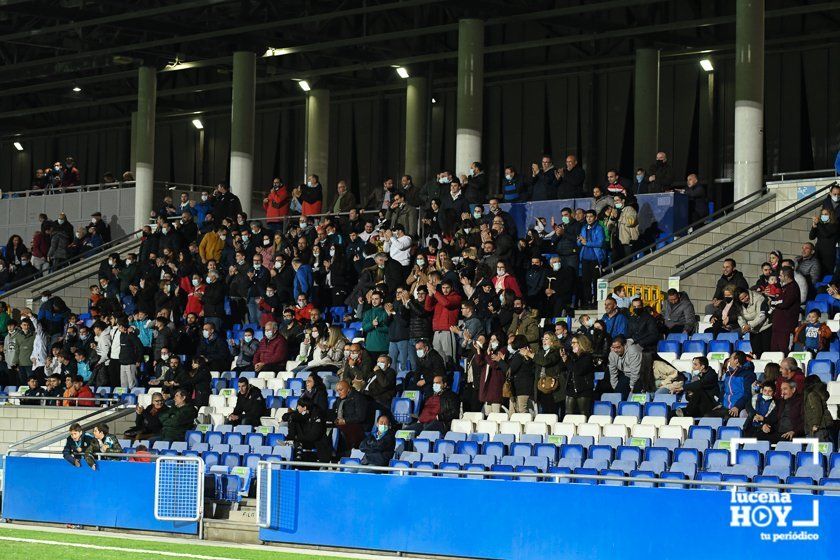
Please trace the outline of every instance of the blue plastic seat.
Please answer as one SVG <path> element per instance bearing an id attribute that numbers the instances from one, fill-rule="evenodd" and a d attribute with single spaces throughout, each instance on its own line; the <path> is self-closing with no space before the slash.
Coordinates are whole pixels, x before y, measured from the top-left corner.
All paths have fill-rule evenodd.
<path id="1" fill-rule="evenodd" d="M 482 454 L 487 455 L 495 456 L 499 460 L 506 454 L 505 445 L 500 442 L 492 441 L 494 442 L 486 442 L 483 446 L 482 450 Z"/>
<path id="2" fill-rule="evenodd" d="M 621 393 L 603 393 L 601 397 L 601 401 L 609 402 L 616 406 L 622 401 L 622 397 Z"/>
<path id="3" fill-rule="evenodd" d="M 733 344 L 739 340 L 739 333 L 735 332 L 722 332 L 717 334 L 716 340 L 724 340 L 728 341 Z"/>
<path id="4" fill-rule="evenodd" d="M 611 402 L 605 401 L 596 401 L 593 406 L 592 415 L 601 415 L 613 417 L 615 416 L 615 411 L 614 406 Z"/>
<path id="5" fill-rule="evenodd" d="M 682 344 L 682 353 L 699 353 L 705 355 L 706 353 L 706 343 L 701 340 L 688 340 Z"/>
<path id="6" fill-rule="evenodd" d="M 674 353 L 678 355 L 681 354 L 681 342 L 674 340 L 666 340 L 662 341 L 659 341 L 657 347 L 657 352 L 664 353 Z"/>
<path id="7" fill-rule="evenodd" d="M 705 440 L 709 442 L 713 442 L 714 438 L 715 430 L 710 426 L 704 426 L 699 425 L 695 426 L 690 426 L 688 435 L 690 439 L 701 439 Z"/>
<path id="8" fill-rule="evenodd" d="M 495 472 L 500 472 L 513 473 L 515 470 L 514 466 L 507 464 L 495 464 L 490 467 L 490 471 Z M 490 478 L 493 480 L 515 480 L 516 478 L 512 476 L 494 476 Z"/>
<path id="9" fill-rule="evenodd" d="M 712 333 L 695 333 L 690 336 L 690 340 L 700 340 L 706 342 L 707 344 L 712 341 L 714 337 Z"/>
<path id="10" fill-rule="evenodd" d="M 690 339 L 686 333 L 669 333 L 665 340 L 670 341 L 676 341 L 681 344 Z"/>
<path id="11" fill-rule="evenodd" d="M 473 441 L 460 441 L 456 443 L 455 452 L 459 454 L 466 454 L 470 456 L 470 457 L 474 457 L 480 453 L 480 447 L 478 443 Z"/>
<path id="12" fill-rule="evenodd" d="M 793 456 L 791 452 L 782 450 L 773 450 L 766 453 L 765 458 L 765 464 L 768 466 L 773 466 L 786 467 L 790 472 L 793 462 Z"/>
<path id="13" fill-rule="evenodd" d="M 516 442 L 511 445 L 510 451 L 512 456 L 517 457 L 529 457 L 532 455 L 533 451 L 532 445 L 528 443 Z"/>
<path id="14" fill-rule="evenodd" d="M 588 459 L 604 460 L 608 462 L 612 461 L 614 457 L 614 450 L 611 446 L 603 445 L 594 445 L 589 448 L 588 455 Z"/>
<path id="15" fill-rule="evenodd" d="M 647 481 L 647 479 L 653 479 L 657 478 L 657 474 L 651 471 L 634 470 L 630 474 L 630 476 L 635 479 L 629 484 L 632 486 L 655 487 L 656 483 L 651 481 Z"/>
<path id="16" fill-rule="evenodd" d="M 708 348 L 709 353 L 715 352 L 730 353 L 732 350 L 732 346 L 733 342 L 728 340 L 722 339 L 718 339 L 710 342 Z"/>
<path id="17" fill-rule="evenodd" d="M 632 461 L 636 464 L 641 463 L 643 452 L 641 448 L 634 446 L 621 446 L 617 449 L 615 457 L 617 460 L 628 461 Z"/>
<path id="18" fill-rule="evenodd" d="M 673 461 L 692 464 L 699 464 L 701 456 L 700 451 L 696 449 L 683 447 L 674 450 L 673 457 Z"/>
<path id="19" fill-rule="evenodd" d="M 584 467 L 574 469 L 574 474 L 594 476 L 599 474 L 598 470 L 594 468 Z M 582 484 L 597 485 L 599 480 L 595 479 L 589 479 L 573 478 L 571 482 L 578 484 Z"/>
<path id="20" fill-rule="evenodd" d="M 823 315 L 831 313 L 830 312 L 831 307 L 828 302 L 824 301 L 807 301 L 806 304 L 806 313 L 809 313 L 810 311 L 815 309 L 820 311 Z"/>
<path id="21" fill-rule="evenodd" d="M 654 446 L 645 448 L 644 453 L 644 460 L 647 461 L 660 462 L 668 466 L 671 462 L 671 450 L 666 447 Z"/>
<path id="22" fill-rule="evenodd" d="M 729 465 L 729 450 L 721 449 L 709 449 L 704 454 L 704 469 L 708 471 L 712 471 L 716 470 L 716 467 L 723 467 Z"/>
<path id="23" fill-rule="evenodd" d="M 244 434 L 232 432 L 225 435 L 224 439 L 224 443 L 232 446 L 235 445 L 241 445 L 244 440 Z"/>
<path id="24" fill-rule="evenodd" d="M 636 402 L 623 401 L 618 404 L 618 416 L 634 416 L 641 420 L 643 412 L 643 408 L 641 404 Z"/>
<path id="25" fill-rule="evenodd" d="M 648 416 L 663 417 L 667 418 L 669 415 L 669 406 L 662 402 L 649 402 L 645 403 L 644 410 L 644 416 Z"/>
<path id="26" fill-rule="evenodd" d="M 740 438 L 742 435 L 742 431 L 740 427 L 730 426 L 722 426 L 718 428 L 717 435 L 717 441 L 728 441 L 734 438 Z"/>
<path id="27" fill-rule="evenodd" d="M 735 344 L 735 350 L 743 352 L 749 354 L 753 352 L 752 346 L 750 341 L 742 339 L 743 340 L 738 340 Z"/>
<path id="28" fill-rule="evenodd" d="M 549 463 L 549 466 L 554 466 L 557 462 L 559 458 L 559 451 L 558 447 L 550 443 L 545 443 L 541 444 L 537 444 L 534 448 L 534 457 L 543 457 L 547 459 Z"/>
<path id="29" fill-rule="evenodd" d="M 816 375 L 825 374 L 829 374 L 829 381 L 835 370 L 834 363 L 835 362 L 824 359 L 815 359 L 809 361 L 807 365 L 807 373 Z"/>
<path id="30" fill-rule="evenodd" d="M 436 453 L 440 453 L 446 456 L 454 454 L 456 450 L 456 442 L 444 439 L 440 439 L 435 442 L 434 447 Z"/>
<path id="31" fill-rule="evenodd" d="M 218 464 L 220 460 L 220 455 L 218 452 L 210 451 L 206 451 L 201 454 L 202 459 L 205 465 L 206 470 L 208 473 L 211 467 Z"/>

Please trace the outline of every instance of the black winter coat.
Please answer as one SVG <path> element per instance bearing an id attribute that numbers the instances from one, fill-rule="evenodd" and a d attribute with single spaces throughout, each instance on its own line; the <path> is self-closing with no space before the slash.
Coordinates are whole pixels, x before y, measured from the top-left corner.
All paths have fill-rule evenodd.
<path id="1" fill-rule="evenodd" d="M 533 398 L 534 394 L 535 380 L 535 367 L 533 361 L 526 359 L 518 352 L 504 361 L 499 362 L 500 369 L 510 377 L 513 387 L 513 392 L 515 396 L 529 396 Z"/>

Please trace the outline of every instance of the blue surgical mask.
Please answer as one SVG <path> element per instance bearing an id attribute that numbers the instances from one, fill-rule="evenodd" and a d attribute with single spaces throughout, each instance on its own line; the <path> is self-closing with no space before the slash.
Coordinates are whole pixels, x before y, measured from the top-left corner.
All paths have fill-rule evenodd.
<path id="1" fill-rule="evenodd" d="M 829 221 L 829 216 L 827 215 L 821 215 L 820 218 L 821 222 L 825 223 Z"/>
<path id="2" fill-rule="evenodd" d="M 377 431 L 380 435 L 384 435 L 388 430 L 388 426 L 383 424 L 379 424 L 378 426 L 377 424 Z"/>
<path id="3" fill-rule="evenodd" d="M 253 339 L 253 337 L 248 335 L 247 335 L 243 337 L 245 341 L 246 342 L 250 343 Z"/>

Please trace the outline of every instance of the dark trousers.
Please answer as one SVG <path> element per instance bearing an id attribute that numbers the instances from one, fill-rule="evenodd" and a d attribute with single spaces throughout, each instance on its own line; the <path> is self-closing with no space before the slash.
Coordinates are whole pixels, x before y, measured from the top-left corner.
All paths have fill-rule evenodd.
<path id="1" fill-rule="evenodd" d="M 768 328 L 761 332 L 755 331 L 750 331 L 750 344 L 752 349 L 752 353 L 757 357 L 769 349 L 770 345 L 771 328 Z"/>
<path id="2" fill-rule="evenodd" d="M 712 413 L 718 407 L 719 403 L 712 398 L 704 391 L 694 391 L 687 395 L 687 406 L 682 409 L 682 415 L 692 417 L 703 417 Z M 722 407 L 719 408 L 722 411 L 727 410 Z"/>
<path id="3" fill-rule="evenodd" d="M 565 414 L 579 414 L 590 415 L 592 408 L 592 399 L 589 397 L 575 397 L 567 396 L 565 400 Z"/>
<path id="4" fill-rule="evenodd" d="M 595 284 L 600 275 L 597 261 L 582 261 L 581 264 L 582 271 L 581 302 L 577 307 L 579 308 L 591 306 L 594 302 L 596 293 Z"/>
<path id="5" fill-rule="evenodd" d="M 435 420 L 427 423 L 417 422 L 404 426 L 404 429 L 414 431 L 416 435 L 424 431 L 438 431 L 442 436 L 446 433 L 447 429 L 446 425 L 442 422 L 438 420 Z"/>
<path id="6" fill-rule="evenodd" d="M 107 366 L 107 373 L 109 385 L 112 387 L 116 387 L 120 386 L 120 367 L 119 360 L 111 359 Z"/>
<path id="7" fill-rule="evenodd" d="M 471 384 L 465 384 L 462 391 L 461 398 L 463 405 L 464 412 L 482 412 L 482 405 L 478 398 L 478 389 Z"/>
<path id="8" fill-rule="evenodd" d="M 537 394 L 537 403 L 539 406 L 540 413 L 547 414 L 558 414 L 559 403 L 554 400 L 553 394 L 546 394 L 539 392 Z"/>

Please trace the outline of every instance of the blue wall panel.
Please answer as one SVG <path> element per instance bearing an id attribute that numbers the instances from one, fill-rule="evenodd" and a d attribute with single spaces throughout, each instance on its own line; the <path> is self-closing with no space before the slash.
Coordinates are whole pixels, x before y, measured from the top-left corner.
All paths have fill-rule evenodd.
<path id="1" fill-rule="evenodd" d="M 672 233 L 688 225 L 688 208 L 687 197 L 680 193 L 638 195 L 640 232 L 643 232 L 655 221 L 662 233 Z M 590 209 L 592 198 L 569 199 L 511 204 L 501 204 L 502 208 L 510 213 L 517 225 L 519 237 L 524 237 L 527 229 L 533 227 L 536 217 L 544 217 L 549 223 L 552 216 L 558 221 L 563 207 Z"/>
<path id="2" fill-rule="evenodd" d="M 154 497 L 155 463 L 100 461 L 96 472 L 84 465 L 77 468 L 60 459 L 8 456 L 5 463 L 3 505 L 3 517 L 7 519 L 84 525 L 190 534 L 197 534 L 198 527 L 196 522 L 165 522 L 154 519 Z"/>
<path id="3" fill-rule="evenodd" d="M 727 491 L 688 490 L 484 480 L 283 470 L 273 472 L 271 528 L 260 529 L 260 540 L 269 541 L 471 557 L 514 559 L 598 559 L 647 560 L 668 558 L 707 560 L 713 555 L 742 554 L 748 550 L 751 557 L 835 557 L 840 538 L 836 530 L 840 512 L 840 496 L 793 495 L 785 526 L 731 527 L 731 494 Z M 819 512 L 819 526 L 806 528 L 792 527 L 792 520 L 811 520 L 815 501 Z M 818 536 L 818 540 L 779 540 L 789 534 Z"/>

